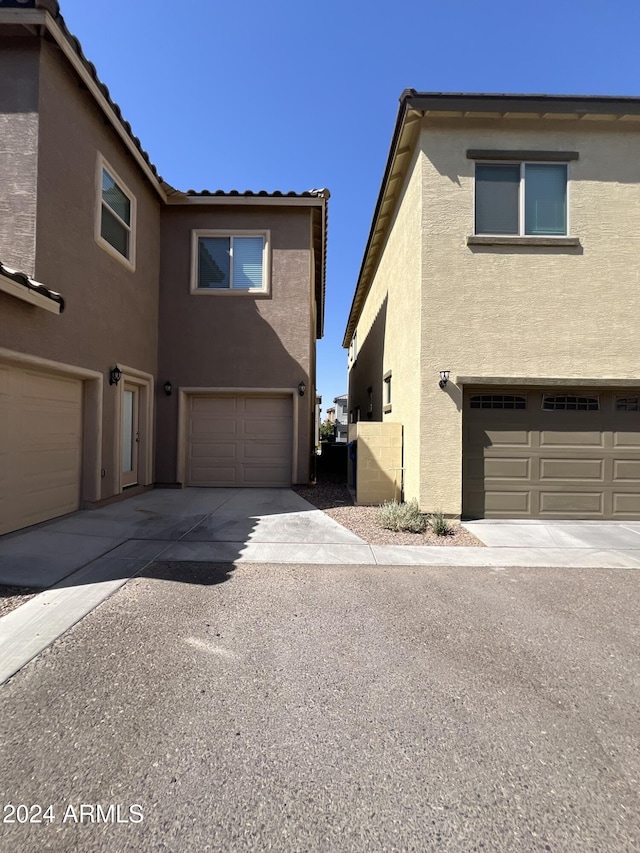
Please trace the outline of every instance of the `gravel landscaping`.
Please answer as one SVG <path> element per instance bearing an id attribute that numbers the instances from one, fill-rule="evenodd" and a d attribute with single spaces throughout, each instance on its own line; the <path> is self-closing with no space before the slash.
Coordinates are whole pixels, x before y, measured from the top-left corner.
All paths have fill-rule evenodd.
<path id="1" fill-rule="evenodd" d="M 355 506 L 350 493 L 345 484 L 319 481 L 314 485 L 293 488 L 299 495 L 371 545 L 459 546 L 484 547 L 483 543 L 461 526 L 452 526 L 453 534 L 446 536 L 438 536 L 429 529 L 423 533 L 396 532 L 382 528 L 377 519 L 378 507 L 362 506 Z"/>
<path id="2" fill-rule="evenodd" d="M 21 605 L 35 596 L 40 590 L 36 589 L 11 586 L 4 586 L 0 585 L 0 618 Z"/>

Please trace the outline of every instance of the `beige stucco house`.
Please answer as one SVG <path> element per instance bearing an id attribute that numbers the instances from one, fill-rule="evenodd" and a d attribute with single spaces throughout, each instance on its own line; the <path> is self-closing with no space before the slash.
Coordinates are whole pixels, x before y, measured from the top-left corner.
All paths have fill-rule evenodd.
<path id="1" fill-rule="evenodd" d="M 349 352 L 349 419 L 397 424 L 401 426 L 404 498 L 416 498 L 424 511 L 442 511 L 450 517 L 613 519 L 640 519 L 640 167 L 640 98 L 438 94 L 404 91 L 344 339 Z"/>
<path id="2" fill-rule="evenodd" d="M 179 192 L 161 178 L 66 26 L 55 0 L 0 0 L 0 475 L 0 535 L 86 506 L 94 506 L 154 486 L 285 486 L 308 481 L 315 440 L 315 342 L 323 330 L 327 192 Z"/>

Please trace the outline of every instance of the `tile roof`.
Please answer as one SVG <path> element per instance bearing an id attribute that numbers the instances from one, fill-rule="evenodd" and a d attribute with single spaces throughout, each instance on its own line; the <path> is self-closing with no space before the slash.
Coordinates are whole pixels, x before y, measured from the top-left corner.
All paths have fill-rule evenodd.
<path id="1" fill-rule="evenodd" d="M 14 270 L 6 266 L 0 261 L 0 275 L 1 275 L 24 287 L 29 290 L 33 291 L 57 303 L 60 307 L 60 312 L 64 311 L 65 305 L 65 301 L 61 294 L 51 290 L 41 283 L 36 281 L 23 272 Z"/>

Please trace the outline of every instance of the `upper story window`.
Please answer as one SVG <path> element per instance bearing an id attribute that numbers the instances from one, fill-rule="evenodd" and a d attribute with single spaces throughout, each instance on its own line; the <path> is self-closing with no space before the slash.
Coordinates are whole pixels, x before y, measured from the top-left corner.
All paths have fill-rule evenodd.
<path id="1" fill-rule="evenodd" d="M 96 240 L 103 248 L 131 269 L 135 268 L 135 228 L 136 200 L 124 183 L 102 157 L 98 158 L 98 206 L 96 222 Z"/>
<path id="2" fill-rule="evenodd" d="M 567 209 L 567 180 L 568 172 L 566 163 L 537 162 L 497 163 L 476 163 L 475 188 L 475 235 L 501 235 L 543 237 L 566 236 L 568 232 Z"/>
<path id="3" fill-rule="evenodd" d="M 355 363 L 357 359 L 358 355 L 357 329 L 353 335 L 350 345 L 349 350 L 349 355 L 348 360 L 349 366 Z"/>
<path id="4" fill-rule="evenodd" d="M 212 230 L 202 231 L 193 231 L 191 291 L 199 293 L 269 293 L 269 266 L 268 257 L 269 237 L 268 232 L 244 231 L 227 232 Z"/>

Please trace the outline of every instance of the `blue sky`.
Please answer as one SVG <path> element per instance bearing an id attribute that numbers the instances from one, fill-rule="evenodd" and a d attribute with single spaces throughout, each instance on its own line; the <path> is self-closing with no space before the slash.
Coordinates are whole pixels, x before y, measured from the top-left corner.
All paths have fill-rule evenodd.
<path id="1" fill-rule="evenodd" d="M 318 387 L 325 411 L 335 396 L 346 391 L 346 354 L 341 343 L 386 160 L 401 90 L 581 94 L 640 95 L 639 0 L 540 0 L 532 4 L 510 0 L 326 0 L 314 4 L 298 0 L 234 0 L 230 4 L 213 0 L 92 0 L 60 0 L 62 14 L 163 177 L 179 189 L 297 190 L 328 186 L 332 194 L 330 204 L 325 337 L 318 345 Z"/>

